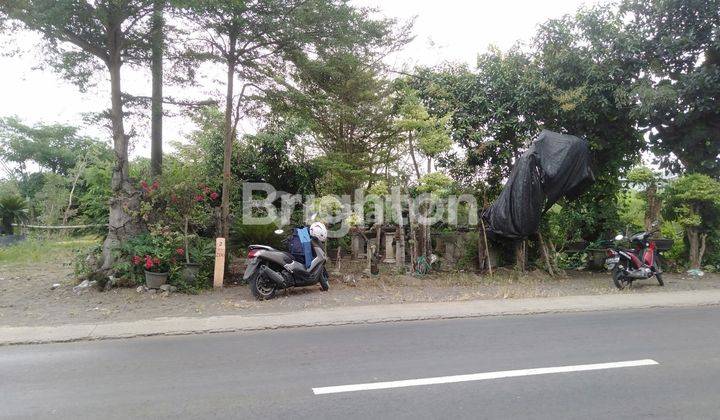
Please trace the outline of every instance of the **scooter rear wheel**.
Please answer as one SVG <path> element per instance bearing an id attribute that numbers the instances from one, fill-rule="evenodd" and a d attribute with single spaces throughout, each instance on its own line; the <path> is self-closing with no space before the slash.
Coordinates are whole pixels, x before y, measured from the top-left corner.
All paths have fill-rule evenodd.
<path id="1" fill-rule="evenodd" d="M 259 300 L 268 300 L 274 298 L 277 290 L 275 286 L 272 284 L 271 280 L 261 273 L 251 277 L 249 281 L 249 286 L 254 297 Z"/>

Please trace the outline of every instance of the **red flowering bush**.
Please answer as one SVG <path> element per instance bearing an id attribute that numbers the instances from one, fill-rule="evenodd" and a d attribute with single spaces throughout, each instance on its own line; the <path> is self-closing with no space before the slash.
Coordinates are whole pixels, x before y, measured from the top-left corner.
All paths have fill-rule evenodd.
<path id="1" fill-rule="evenodd" d="M 120 254 L 119 263 L 114 267 L 120 277 L 124 277 L 132 283 L 141 285 L 144 280 L 144 271 L 159 272 L 169 272 L 172 268 L 172 261 L 174 257 L 175 245 L 172 237 L 161 233 L 148 233 L 131 238 L 118 249 Z"/>

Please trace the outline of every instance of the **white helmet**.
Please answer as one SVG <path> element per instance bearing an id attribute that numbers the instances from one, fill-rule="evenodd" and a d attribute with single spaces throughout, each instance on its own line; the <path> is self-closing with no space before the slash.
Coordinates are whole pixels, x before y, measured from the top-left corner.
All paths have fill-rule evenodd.
<path id="1" fill-rule="evenodd" d="M 326 227 L 323 223 L 319 222 L 315 222 L 310 226 L 309 233 L 310 231 L 310 236 L 315 238 L 322 242 L 326 241 L 327 237 L 327 231 Z"/>

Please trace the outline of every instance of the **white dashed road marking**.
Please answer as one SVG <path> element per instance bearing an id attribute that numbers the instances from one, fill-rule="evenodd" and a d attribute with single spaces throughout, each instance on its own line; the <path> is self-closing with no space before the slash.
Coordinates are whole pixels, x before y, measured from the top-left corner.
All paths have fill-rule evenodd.
<path id="1" fill-rule="evenodd" d="M 660 364 L 652 359 L 578 365 L 512 370 L 469 374 L 404 380 L 385 382 L 379 382 L 336 386 L 312 388 L 314 394 L 317 395 L 372 390 L 442 384 L 473 381 L 550 374 L 588 371 L 656 365 Z"/>

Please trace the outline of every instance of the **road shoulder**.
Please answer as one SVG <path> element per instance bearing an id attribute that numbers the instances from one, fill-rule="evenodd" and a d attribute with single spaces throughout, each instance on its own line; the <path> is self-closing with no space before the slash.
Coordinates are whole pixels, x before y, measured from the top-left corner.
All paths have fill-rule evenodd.
<path id="1" fill-rule="evenodd" d="M 11 327 L 0 327 L 0 345 L 62 342 L 137 337 L 141 336 L 194 334 L 321 326 L 376 323 L 420 320 L 466 318 L 489 316 L 535 314 L 544 313 L 597 311 L 667 307 L 682 307 L 720 305 L 720 290 L 699 290 L 664 293 L 570 296 L 539 298 L 490 300 L 478 300 L 459 302 L 416 303 L 343 307 L 274 313 L 248 316 L 234 315 L 203 317 L 175 317 L 123 322 L 87 324 L 70 324 L 55 326 Z"/>

